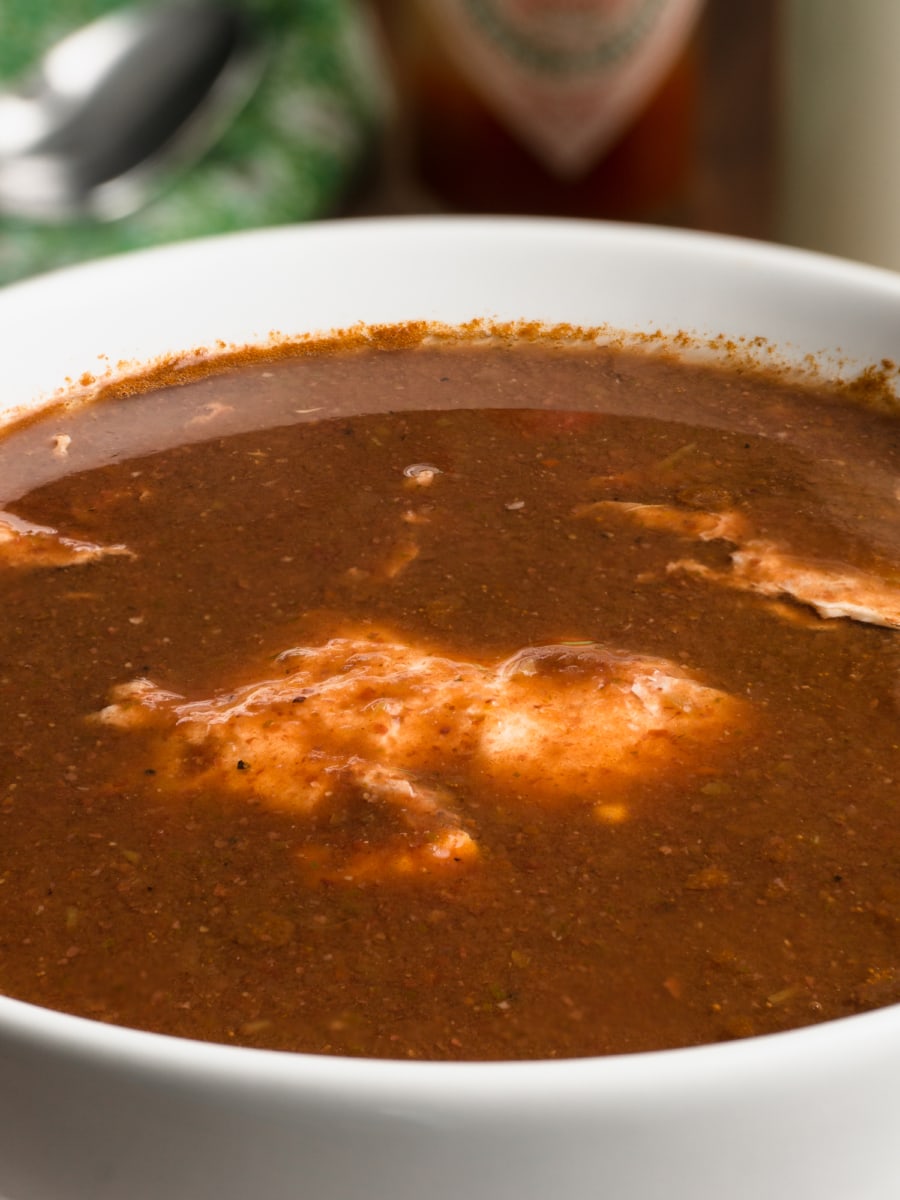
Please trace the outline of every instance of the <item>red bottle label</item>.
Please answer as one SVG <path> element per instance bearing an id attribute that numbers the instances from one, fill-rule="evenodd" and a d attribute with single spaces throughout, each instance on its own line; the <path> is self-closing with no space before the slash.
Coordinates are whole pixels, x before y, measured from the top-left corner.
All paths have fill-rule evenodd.
<path id="1" fill-rule="evenodd" d="M 548 169 L 563 177 L 573 178 L 590 168 L 645 105 L 682 52 L 703 0 L 422 0 L 433 16 L 447 52 L 487 105 Z"/>

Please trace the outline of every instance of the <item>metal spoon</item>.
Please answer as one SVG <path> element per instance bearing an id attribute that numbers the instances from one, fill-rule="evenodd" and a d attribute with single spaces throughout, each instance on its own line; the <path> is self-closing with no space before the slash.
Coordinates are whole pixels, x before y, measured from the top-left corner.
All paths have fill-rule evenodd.
<path id="1" fill-rule="evenodd" d="M 240 8 L 213 0 L 181 0 L 174 3 L 127 8 L 94 21 L 58 42 L 25 77 L 0 97 L 0 214 L 54 223 L 82 218 L 108 220 L 122 217 L 141 207 L 162 184 L 166 175 L 199 159 L 224 131 L 254 90 L 262 71 L 262 46 Z"/>

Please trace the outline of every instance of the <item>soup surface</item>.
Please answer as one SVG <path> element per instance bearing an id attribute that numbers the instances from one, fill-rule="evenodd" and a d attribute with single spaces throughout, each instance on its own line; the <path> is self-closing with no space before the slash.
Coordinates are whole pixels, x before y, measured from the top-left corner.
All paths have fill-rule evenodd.
<path id="1" fill-rule="evenodd" d="M 900 443 L 896 418 L 758 376 L 586 344 L 496 343 L 372 346 L 245 364 L 226 373 L 87 406 L 9 431 L 0 444 L 0 722 L 0 987 L 7 995 L 107 1021 L 209 1040 L 336 1054 L 447 1059 L 581 1056 L 689 1045 L 800 1026 L 900 1000 L 900 737 Z"/>

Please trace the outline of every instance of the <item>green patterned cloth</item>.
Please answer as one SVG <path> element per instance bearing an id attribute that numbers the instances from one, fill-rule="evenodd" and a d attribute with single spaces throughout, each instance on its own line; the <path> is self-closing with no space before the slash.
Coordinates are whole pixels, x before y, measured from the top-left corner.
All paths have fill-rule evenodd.
<path id="1" fill-rule="evenodd" d="M 252 97 L 210 152 L 134 215 L 109 223 L 83 221 L 55 226 L 0 216 L 0 284 L 84 259 L 202 235 L 327 216 L 337 212 L 370 160 L 385 113 L 385 84 L 363 0 L 244 0 L 244 6 L 269 36 L 272 47 L 261 82 Z M 12 82 L 55 42 L 83 24 L 119 6 L 122 0 L 6 0 L 0 23 L 0 84 Z"/>

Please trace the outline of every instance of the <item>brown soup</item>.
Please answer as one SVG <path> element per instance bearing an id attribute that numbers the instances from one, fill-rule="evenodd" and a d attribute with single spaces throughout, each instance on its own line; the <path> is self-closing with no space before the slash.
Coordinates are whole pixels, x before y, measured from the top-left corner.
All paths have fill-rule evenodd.
<path id="1" fill-rule="evenodd" d="M 900 864 L 898 696 L 900 605 L 900 443 L 896 418 L 776 380 L 602 347 L 502 341 L 396 349 L 353 347 L 267 361 L 47 417 L 7 433 L 0 445 L 0 723 L 0 987 L 7 995 L 106 1021 L 202 1039 L 321 1053 L 437 1059 L 504 1059 L 595 1055 L 689 1045 L 801 1026 L 900 1000 Z"/>

